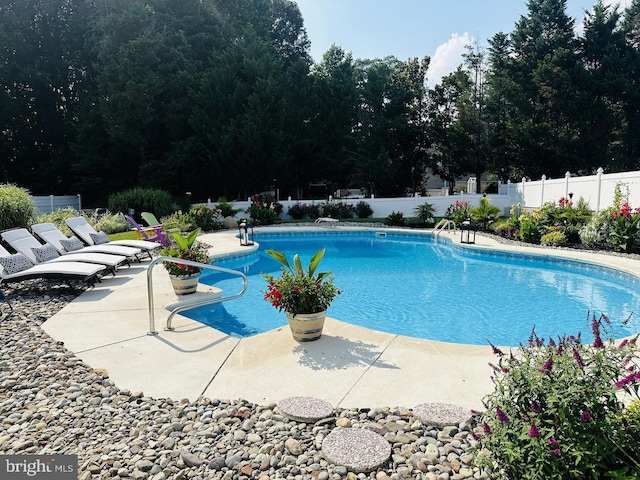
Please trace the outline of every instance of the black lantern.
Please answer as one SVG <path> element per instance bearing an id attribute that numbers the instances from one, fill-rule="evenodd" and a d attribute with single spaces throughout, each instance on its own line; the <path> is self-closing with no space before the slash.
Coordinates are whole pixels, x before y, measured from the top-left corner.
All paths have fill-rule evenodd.
<path id="1" fill-rule="evenodd" d="M 244 220 L 238 224 L 239 231 L 240 245 L 243 246 L 250 246 L 254 245 L 254 234 L 253 225 Z"/>
<path id="2" fill-rule="evenodd" d="M 476 223 L 470 218 L 465 219 L 460 225 L 461 235 L 461 243 L 471 244 L 475 243 L 475 239 L 476 235 L 477 227 Z M 471 237 L 471 232 L 473 232 L 473 237 Z"/>

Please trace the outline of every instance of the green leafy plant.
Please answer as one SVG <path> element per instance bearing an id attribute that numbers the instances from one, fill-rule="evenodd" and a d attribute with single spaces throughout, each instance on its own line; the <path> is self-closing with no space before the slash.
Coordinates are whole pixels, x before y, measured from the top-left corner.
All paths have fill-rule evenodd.
<path id="1" fill-rule="evenodd" d="M 306 213 L 306 210 L 304 205 L 299 203 L 294 203 L 296 204 L 291 205 L 288 210 L 288 215 L 297 220 L 303 219 Z"/>
<path id="2" fill-rule="evenodd" d="M 272 195 L 262 194 L 257 194 L 250 197 L 251 204 L 246 211 L 255 225 L 269 225 L 274 223 L 278 220 L 283 208 L 282 204 L 276 202 Z"/>
<path id="3" fill-rule="evenodd" d="M 385 225 L 392 226 L 405 226 L 406 223 L 402 212 L 395 212 L 395 211 L 386 217 L 384 221 Z"/>
<path id="4" fill-rule="evenodd" d="M 470 215 L 470 207 L 468 201 L 461 201 L 457 200 L 448 207 L 445 213 L 445 218 L 452 220 L 457 224 L 458 224 L 467 219 Z"/>
<path id="5" fill-rule="evenodd" d="M 210 208 L 205 205 L 201 205 L 191 209 L 188 214 L 192 224 L 204 231 L 216 231 L 222 229 L 222 211 L 216 208 Z"/>
<path id="6" fill-rule="evenodd" d="M 414 212 L 421 221 L 425 223 L 434 223 L 434 217 L 435 211 L 434 204 L 425 203 L 418 205 L 414 210 Z"/>
<path id="7" fill-rule="evenodd" d="M 540 241 L 541 245 L 548 246 L 563 246 L 567 244 L 567 240 L 564 234 L 560 231 L 554 231 L 546 234 L 542 236 Z"/>
<path id="8" fill-rule="evenodd" d="M 160 189 L 138 187 L 113 194 L 108 198 L 108 209 L 113 212 L 120 212 L 127 213 L 129 209 L 133 209 L 136 216 L 145 211 L 152 212 L 159 217 L 168 215 L 175 211 L 177 207 L 170 193 Z"/>
<path id="9" fill-rule="evenodd" d="M 538 212 L 523 212 L 519 219 L 520 226 L 519 233 L 520 239 L 529 243 L 538 243 L 541 237 L 541 231 L 540 218 Z"/>
<path id="10" fill-rule="evenodd" d="M 130 230 L 131 226 L 121 213 L 112 213 L 108 211 L 100 214 L 96 213 L 83 214 L 83 216 L 90 225 L 92 225 L 95 230 L 99 231 L 103 231 L 108 234 L 126 232 Z"/>
<path id="11" fill-rule="evenodd" d="M 218 210 L 220 210 L 220 215 L 223 219 L 230 216 L 232 217 L 243 210 L 239 208 L 234 208 L 231 203 L 227 202 L 225 198 L 220 198 L 214 207 Z"/>
<path id="12" fill-rule="evenodd" d="M 478 447 L 491 453 L 487 456 L 479 457 L 482 462 L 494 465 L 498 469 L 496 478 L 513 479 L 599 479 L 607 472 L 626 471 L 640 473 L 640 457 L 637 449 L 638 429 L 632 426 L 624 416 L 620 393 L 637 397 L 640 382 L 639 361 L 636 344 L 638 336 L 617 344 L 611 339 L 602 341 L 610 326 L 610 320 L 602 314 L 600 318 L 592 317 L 591 324 L 594 340 L 592 345 L 583 344 L 580 336 L 566 336 L 546 341 L 532 332 L 527 346 L 522 345 L 514 352 L 505 353 L 496 347 L 492 347 L 498 359 L 492 378 L 496 389 L 484 399 L 486 410 L 481 419 L 483 433 Z"/>
<path id="13" fill-rule="evenodd" d="M 373 215 L 373 210 L 368 202 L 363 201 L 359 201 L 356 205 L 355 208 L 355 212 L 357 217 L 360 218 L 367 218 Z"/>
<path id="14" fill-rule="evenodd" d="M 207 249 L 201 243 L 196 240 L 201 230 L 198 228 L 185 237 L 178 232 L 174 232 L 173 236 L 178 248 L 173 247 L 162 249 L 160 253 L 163 256 L 168 256 L 205 264 L 208 264 L 209 260 Z M 163 264 L 164 268 L 172 275 L 179 276 L 189 276 L 200 272 L 202 268 L 173 262 L 164 261 Z"/>
<path id="15" fill-rule="evenodd" d="M 26 228 L 32 224 L 37 215 L 37 209 L 27 190 L 12 184 L 0 184 L 0 230 L 18 227 Z"/>
<path id="16" fill-rule="evenodd" d="M 341 292 L 333 283 L 334 279 L 331 272 L 316 273 L 317 268 L 325 253 L 325 249 L 321 249 L 312 256 L 307 269 L 303 269 L 298 253 L 293 258 L 293 265 L 290 264 L 284 253 L 273 250 L 266 250 L 266 253 L 282 264 L 282 275 L 277 278 L 270 274 L 264 274 L 263 276 L 267 282 L 267 289 L 264 293 L 264 298 L 280 311 L 284 311 L 292 315 L 312 313 L 316 313 L 326 310 L 335 298 Z"/>
<path id="17" fill-rule="evenodd" d="M 482 197 L 479 202 L 479 206 L 470 210 L 470 214 L 471 218 L 480 225 L 483 230 L 488 230 L 490 224 L 494 222 L 498 217 L 500 213 L 500 207 L 493 205 L 491 205 L 488 197 Z"/>

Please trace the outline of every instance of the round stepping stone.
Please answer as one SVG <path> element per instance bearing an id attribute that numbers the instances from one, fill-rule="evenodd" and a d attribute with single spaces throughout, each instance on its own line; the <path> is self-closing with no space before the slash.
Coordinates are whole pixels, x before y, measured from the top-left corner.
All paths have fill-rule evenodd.
<path id="1" fill-rule="evenodd" d="M 277 406 L 284 416 L 296 421 L 305 422 L 314 422 L 333 415 L 334 411 L 331 404 L 323 400 L 311 397 L 289 397 L 278 402 Z"/>
<path id="2" fill-rule="evenodd" d="M 356 473 L 372 471 L 383 465 L 391 457 L 391 445 L 384 437 L 370 430 L 358 428 L 337 428 L 328 434 L 322 442 L 322 453 L 329 462 L 343 466 Z"/>
<path id="3" fill-rule="evenodd" d="M 440 427 L 447 426 L 456 426 L 468 420 L 472 417 L 471 411 L 466 408 L 451 404 L 443 403 L 426 403 L 415 406 L 413 410 L 415 415 L 423 422 L 432 425 Z"/>

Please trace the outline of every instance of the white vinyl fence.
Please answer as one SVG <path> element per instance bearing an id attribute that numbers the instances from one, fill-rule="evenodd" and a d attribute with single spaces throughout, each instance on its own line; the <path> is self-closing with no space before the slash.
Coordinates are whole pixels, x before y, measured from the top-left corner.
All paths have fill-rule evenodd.
<path id="1" fill-rule="evenodd" d="M 621 185 L 623 195 L 628 195 L 629 204 L 633 207 L 640 206 L 640 171 L 624 172 L 605 174 L 602 168 L 599 168 L 596 175 L 577 177 L 567 172 L 564 178 L 548 179 L 544 176 L 539 181 L 528 181 L 523 178 L 522 182 L 503 184 L 499 186 L 499 193 L 510 199 L 509 204 L 515 204 L 520 203 L 524 208 L 531 209 L 538 208 L 548 202 L 557 202 L 561 197 L 570 198 L 575 202 L 581 197 L 589 204 L 590 208 L 597 212 L 612 205 L 617 184 Z"/>
<path id="2" fill-rule="evenodd" d="M 358 202 L 363 201 L 369 204 L 374 211 L 372 218 L 384 218 L 395 212 L 402 212 L 405 218 L 416 216 L 415 209 L 420 205 L 428 203 L 434 206 L 436 217 L 442 217 L 449 206 L 457 201 L 468 202 L 471 208 L 477 207 L 482 194 L 461 194 L 450 196 L 432 196 L 426 197 L 416 196 L 412 197 L 380 198 L 375 197 L 360 199 L 337 199 L 329 201 L 351 204 L 355 206 Z M 488 196 L 491 204 L 499 206 L 502 212 L 508 212 L 512 204 L 506 195 L 493 194 Z M 288 200 L 279 201 L 283 206 L 283 214 L 280 216 L 284 219 L 292 218 L 287 215 L 289 207 L 297 203 L 304 204 L 323 204 L 326 200 Z M 250 205 L 251 201 L 232 201 L 234 208 L 241 208 L 242 212 L 236 216 L 240 217 L 247 216 L 243 213 Z M 210 207 L 216 202 L 209 202 Z"/>

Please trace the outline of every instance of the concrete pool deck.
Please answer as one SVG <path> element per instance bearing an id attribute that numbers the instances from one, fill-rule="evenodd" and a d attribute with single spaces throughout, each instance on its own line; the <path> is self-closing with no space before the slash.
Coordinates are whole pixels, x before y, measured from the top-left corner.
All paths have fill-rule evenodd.
<path id="1" fill-rule="evenodd" d="M 329 402 L 336 408 L 398 406 L 408 408 L 427 402 L 444 402 L 481 410 L 483 396 L 493 391 L 488 362 L 496 361 L 490 347 L 437 342 L 378 332 L 328 318 L 321 338 L 316 342 L 296 343 L 286 326 L 249 338 L 235 338 L 177 314 L 173 321 L 174 331 L 164 331 L 168 311 L 162 306 L 175 300 L 168 276 L 159 264 L 153 270 L 156 328 L 158 335 L 147 335 L 150 330 L 147 291 L 147 261 L 119 270 L 115 278 L 105 278 L 102 283 L 82 294 L 42 325 L 43 330 L 95 369 L 104 369 L 119 388 L 155 397 L 194 400 L 200 396 L 223 399 L 244 399 L 257 404 L 276 402 L 290 396 L 313 396 Z M 501 244 L 488 237 L 478 236 L 471 248 L 504 250 L 536 255 L 553 256 L 611 266 L 640 276 L 640 261 L 622 257 L 569 250 L 546 249 Z M 201 239 L 212 246 L 210 253 L 217 257 L 247 252 L 249 248 L 240 246 L 235 231 L 202 235 Z M 442 232 L 441 236 L 459 244 L 459 233 Z M 336 228 L 316 227 L 306 227 L 336 232 Z"/>

